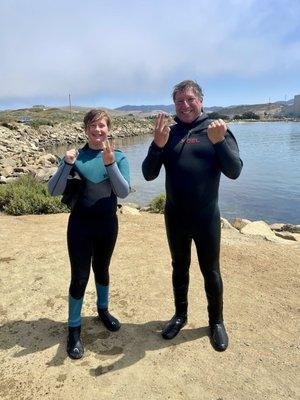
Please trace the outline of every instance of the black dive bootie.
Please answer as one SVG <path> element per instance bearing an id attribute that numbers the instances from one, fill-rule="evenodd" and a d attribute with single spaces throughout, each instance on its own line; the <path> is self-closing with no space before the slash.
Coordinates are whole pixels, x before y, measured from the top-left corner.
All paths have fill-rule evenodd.
<path id="1" fill-rule="evenodd" d="M 106 328 L 110 331 L 117 331 L 120 329 L 121 325 L 119 321 L 114 317 L 110 314 L 107 308 L 103 309 L 98 308 L 98 312 L 99 318 Z"/>
<path id="2" fill-rule="evenodd" d="M 84 349 L 82 341 L 80 336 L 81 330 L 81 326 L 77 326 L 79 327 L 69 327 L 69 332 L 67 340 L 67 352 L 70 358 L 75 359 L 79 359 L 83 356 L 84 352 Z"/>
<path id="3" fill-rule="evenodd" d="M 180 286 L 175 286 L 173 280 L 173 290 L 175 306 L 175 314 L 171 320 L 167 324 L 161 333 L 163 338 L 169 340 L 174 338 L 187 323 L 187 313 L 188 303 L 187 299 L 188 287 L 188 283 Z"/>
<path id="4" fill-rule="evenodd" d="M 164 339 L 169 340 L 173 339 L 186 324 L 187 322 L 187 316 L 185 315 L 176 315 L 176 313 L 173 317 L 167 324 L 163 330 L 161 334 Z"/>
<path id="5" fill-rule="evenodd" d="M 228 345 L 228 336 L 223 322 L 220 323 L 210 324 L 211 341 L 212 345 L 216 351 L 224 351 L 227 349 Z"/>

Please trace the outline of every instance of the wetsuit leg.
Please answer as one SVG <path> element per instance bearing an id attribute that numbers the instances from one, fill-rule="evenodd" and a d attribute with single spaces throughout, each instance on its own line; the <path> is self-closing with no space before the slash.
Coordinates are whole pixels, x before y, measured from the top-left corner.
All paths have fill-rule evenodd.
<path id="1" fill-rule="evenodd" d="M 208 219 L 207 217 L 201 219 L 198 223 L 198 227 L 194 229 L 193 237 L 196 247 L 200 268 L 204 278 L 205 289 L 208 302 L 209 323 L 211 324 L 223 322 L 223 285 L 219 266 L 220 242 L 221 231 L 219 210 L 217 208 Z"/>
<path id="2" fill-rule="evenodd" d="M 97 294 L 97 306 L 99 318 L 107 329 L 111 331 L 116 331 L 120 329 L 121 325 L 117 318 L 113 317 L 108 310 L 109 298 L 109 268 L 111 257 L 112 256 L 116 241 L 118 232 L 118 220 L 116 215 L 106 220 L 102 219 L 100 228 L 98 223 L 94 225 L 93 238 L 93 259 L 92 263 L 95 279 Z"/>
<path id="3" fill-rule="evenodd" d="M 92 265 L 95 276 L 95 280 L 97 284 L 104 286 L 109 286 L 109 267 L 111 258 L 115 245 L 117 239 L 118 231 L 118 221 L 117 216 L 113 216 L 106 220 L 101 220 L 101 223 L 95 223 L 93 229 L 93 235 L 92 244 L 93 250 Z"/>
<path id="4" fill-rule="evenodd" d="M 167 236 L 171 255 L 173 271 L 172 276 L 176 315 L 186 315 L 187 313 L 188 302 L 187 298 L 189 282 L 189 270 L 191 259 L 191 236 L 184 227 L 176 215 L 165 213 L 165 219 Z"/>
<path id="5" fill-rule="evenodd" d="M 69 291 L 72 298 L 77 299 L 83 298 L 88 281 L 90 272 L 90 267 L 92 254 L 91 225 L 88 219 L 86 219 L 70 215 L 67 234 L 68 249 L 71 267 L 71 282 Z"/>

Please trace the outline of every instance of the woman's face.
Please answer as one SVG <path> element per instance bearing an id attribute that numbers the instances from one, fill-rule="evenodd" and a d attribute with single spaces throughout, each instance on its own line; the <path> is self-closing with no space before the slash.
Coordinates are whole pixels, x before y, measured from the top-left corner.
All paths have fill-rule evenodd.
<path id="1" fill-rule="evenodd" d="M 106 119 L 104 118 L 96 120 L 89 124 L 86 131 L 88 138 L 89 147 L 93 149 L 100 149 L 103 147 L 103 143 L 107 138 L 109 130 Z"/>

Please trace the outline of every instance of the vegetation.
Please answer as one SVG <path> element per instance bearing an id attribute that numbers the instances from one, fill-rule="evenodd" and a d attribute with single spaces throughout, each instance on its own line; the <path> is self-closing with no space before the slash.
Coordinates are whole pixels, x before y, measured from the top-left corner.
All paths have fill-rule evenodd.
<path id="1" fill-rule="evenodd" d="M 157 213 L 163 213 L 164 211 L 166 200 L 166 196 L 163 194 L 161 194 L 157 196 L 150 202 L 149 206 L 150 208 L 150 212 Z"/>
<path id="2" fill-rule="evenodd" d="M 212 112 L 207 114 L 210 119 L 219 119 L 228 120 L 229 118 L 229 116 L 228 115 L 220 114 L 217 112 Z"/>
<path id="3" fill-rule="evenodd" d="M 61 203 L 60 197 L 51 197 L 48 193 L 46 184 L 42 183 L 32 176 L 30 175 L 23 175 L 15 180 L 6 184 L 0 185 L 0 210 L 8 214 L 13 215 L 36 214 L 46 214 L 68 212 L 67 207 Z"/>
<path id="4" fill-rule="evenodd" d="M 260 118 L 261 117 L 257 114 L 251 111 L 247 111 L 249 112 L 245 112 L 241 115 L 236 115 L 235 114 L 234 119 L 252 119 L 259 120 Z"/>

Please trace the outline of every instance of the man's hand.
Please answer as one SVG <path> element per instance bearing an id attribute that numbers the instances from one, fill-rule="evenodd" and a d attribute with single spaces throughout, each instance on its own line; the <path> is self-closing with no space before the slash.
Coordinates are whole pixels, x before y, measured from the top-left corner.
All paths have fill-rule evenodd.
<path id="1" fill-rule="evenodd" d="M 113 141 L 112 145 L 107 138 L 103 143 L 103 149 L 102 156 L 104 165 L 109 165 L 115 162 L 115 158 L 114 150 L 115 146 Z"/>
<path id="2" fill-rule="evenodd" d="M 156 119 L 154 131 L 154 142 L 158 147 L 163 148 L 166 144 L 168 140 L 169 136 L 170 129 L 168 125 L 168 120 L 166 115 L 162 113 L 159 113 Z"/>
<path id="3" fill-rule="evenodd" d="M 69 164 L 74 164 L 76 160 L 78 153 L 79 152 L 75 149 L 71 149 L 67 151 L 66 151 L 64 159 L 65 162 Z"/>
<path id="4" fill-rule="evenodd" d="M 226 123 L 221 119 L 220 119 L 213 121 L 208 127 L 207 134 L 210 141 L 214 144 L 220 142 L 225 138 L 225 134 L 227 130 L 227 128 Z"/>

